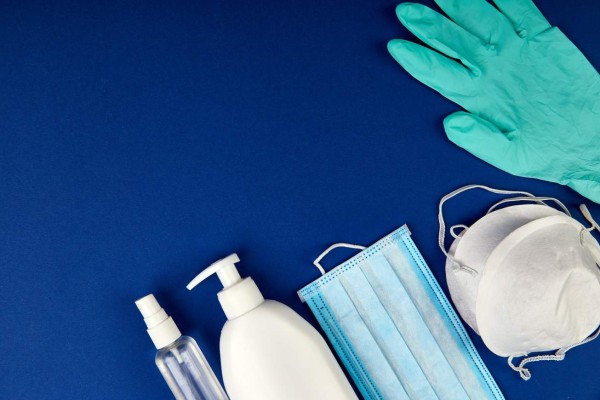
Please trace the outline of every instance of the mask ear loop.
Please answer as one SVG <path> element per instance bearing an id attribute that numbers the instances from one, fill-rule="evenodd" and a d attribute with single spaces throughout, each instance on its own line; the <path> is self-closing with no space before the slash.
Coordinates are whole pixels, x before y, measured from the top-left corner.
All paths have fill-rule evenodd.
<path id="1" fill-rule="evenodd" d="M 321 275 L 325 275 L 326 273 L 320 262 L 326 255 L 336 248 L 342 247 L 344 248 L 357 249 L 362 251 L 367 248 L 364 246 L 352 244 L 344 243 L 337 243 L 330 246 L 325 250 L 317 257 L 313 263 L 314 266 L 320 271 Z"/>
<path id="2" fill-rule="evenodd" d="M 513 191 L 497 189 L 482 185 L 473 184 L 471 185 L 463 186 L 442 197 L 438 207 L 438 220 L 439 224 L 438 243 L 439 246 L 444 255 L 449 259 L 454 270 L 467 272 L 476 277 L 477 273 L 475 269 L 459 263 L 451 254 L 449 254 L 445 247 L 445 235 L 446 227 L 443 214 L 443 206 L 445 202 L 463 192 L 476 188 L 481 189 L 498 194 L 513 195 L 515 194 L 524 196 L 526 198 L 537 198 L 533 194 L 521 191 Z"/>
<path id="3" fill-rule="evenodd" d="M 513 363 L 514 358 L 528 355 L 526 354 L 515 355 L 508 357 L 508 364 L 510 368 L 518 372 L 520 376 L 523 380 L 528 381 L 531 377 L 530 370 L 524 367 L 527 364 L 532 362 L 547 361 L 563 361 L 567 352 L 573 348 L 587 343 L 597 338 L 600 334 L 600 328 L 594 334 L 575 344 L 558 349 L 554 354 L 529 357 L 524 358 L 517 367 Z"/>

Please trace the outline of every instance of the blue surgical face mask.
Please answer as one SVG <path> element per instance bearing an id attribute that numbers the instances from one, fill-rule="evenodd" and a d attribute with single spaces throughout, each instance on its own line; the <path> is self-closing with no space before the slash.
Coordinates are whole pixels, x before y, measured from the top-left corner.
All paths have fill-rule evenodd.
<path id="1" fill-rule="evenodd" d="M 504 399 L 502 394 L 481 359 L 458 318 L 410 237 L 409 229 L 405 225 L 366 249 L 326 274 L 318 262 L 329 250 L 340 246 L 357 248 L 361 246 L 333 245 L 314 263 L 324 275 L 299 291 L 300 298 L 308 304 L 365 399 Z"/>

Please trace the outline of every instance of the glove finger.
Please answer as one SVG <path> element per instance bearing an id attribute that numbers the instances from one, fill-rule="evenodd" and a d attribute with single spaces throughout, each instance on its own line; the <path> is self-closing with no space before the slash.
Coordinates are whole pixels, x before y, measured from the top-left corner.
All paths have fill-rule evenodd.
<path id="1" fill-rule="evenodd" d="M 444 128 L 449 139 L 454 143 L 481 159 L 505 171 L 510 172 L 512 162 L 511 151 L 511 142 L 507 137 L 497 126 L 490 122 L 467 112 L 462 111 L 451 114 L 444 119 Z"/>
<path id="2" fill-rule="evenodd" d="M 458 59 L 466 66 L 479 74 L 476 60 L 484 47 L 482 42 L 474 36 L 442 15 L 423 5 L 412 3 L 402 3 L 397 6 L 396 11 L 398 18 L 402 24 L 423 42 L 451 58 Z"/>
<path id="3" fill-rule="evenodd" d="M 457 24 L 478 38 L 485 43 L 490 43 L 495 42 L 498 37 L 507 32 L 514 33 L 513 26 L 509 20 L 493 6 L 485 0 L 435 0 L 439 7 Z"/>
<path id="4" fill-rule="evenodd" d="M 494 0 L 494 2 L 500 11 L 510 20 L 519 36 L 524 38 L 526 37 L 530 38 L 551 27 L 549 23 L 543 15 L 531 0 Z"/>
<path id="5" fill-rule="evenodd" d="M 388 50 L 398 63 L 411 75 L 415 78 L 461 106 L 467 107 L 468 100 L 473 98 L 475 93 L 474 77 L 470 71 L 465 66 L 430 49 L 415 43 L 404 40 L 396 39 L 388 42 Z"/>

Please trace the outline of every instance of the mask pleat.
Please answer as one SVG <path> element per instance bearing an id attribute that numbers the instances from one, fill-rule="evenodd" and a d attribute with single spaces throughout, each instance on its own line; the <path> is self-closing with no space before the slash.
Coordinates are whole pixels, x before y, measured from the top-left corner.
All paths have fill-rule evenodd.
<path id="1" fill-rule="evenodd" d="M 434 303 L 431 299 L 436 299 L 437 295 L 431 285 L 426 285 L 427 277 L 417 275 L 423 273 L 415 261 L 410 259 L 404 254 L 410 254 L 409 250 L 403 242 L 402 244 L 389 246 L 383 249 L 382 253 L 407 292 L 441 351 L 447 360 L 452 360 L 449 365 L 455 373 L 469 398 L 478 399 L 484 389 L 474 373 L 473 365 L 469 354 L 464 346 L 459 347 L 457 343 L 461 343 L 461 339 L 450 322 L 450 317 L 457 318 L 455 314 L 451 316 L 444 309 L 439 302 Z M 443 314 L 449 318 L 443 319 Z"/>
<path id="2" fill-rule="evenodd" d="M 417 362 L 403 338 L 360 267 L 356 267 L 346 273 L 340 280 L 357 311 L 372 336 L 382 350 L 387 362 L 391 367 L 411 399 L 437 400 L 438 396 L 434 392 L 426 376 Z"/>
<path id="3" fill-rule="evenodd" d="M 383 399 L 409 399 L 408 395 L 396 376 L 395 372 L 383 353 L 368 327 L 361 317 L 355 306 L 340 280 L 331 282 L 322 288 L 322 294 L 329 307 L 336 317 L 336 321 L 345 335 L 364 368 L 368 371 L 377 371 L 377 374 L 370 374 L 371 378 L 378 389 Z"/>
<path id="4" fill-rule="evenodd" d="M 413 357 L 423 371 L 438 397 L 442 399 L 463 399 L 467 397 L 465 390 L 425 322 L 423 317 L 419 312 L 393 269 L 385 257 L 381 254 L 375 254 L 365 263 L 360 266 L 369 280 L 371 286 L 378 297 L 395 328 L 403 338 L 406 344 L 411 351 Z"/>
<path id="5" fill-rule="evenodd" d="M 342 352 L 346 355 L 346 359 L 344 360 L 346 367 L 350 370 L 353 375 L 355 382 L 361 391 L 366 400 L 385 400 L 382 396 L 380 391 L 357 358 L 355 351 L 342 331 L 338 327 L 337 321 L 331 318 L 326 321 L 326 328 L 335 339 Z"/>
<path id="6" fill-rule="evenodd" d="M 321 292 L 315 291 L 310 296 L 305 299 L 323 329 L 351 377 L 363 396 L 364 400 L 384 400 L 375 383 L 371 378 L 369 373 L 361 362 L 357 353 L 338 323 L 335 315 L 330 308 Z"/>

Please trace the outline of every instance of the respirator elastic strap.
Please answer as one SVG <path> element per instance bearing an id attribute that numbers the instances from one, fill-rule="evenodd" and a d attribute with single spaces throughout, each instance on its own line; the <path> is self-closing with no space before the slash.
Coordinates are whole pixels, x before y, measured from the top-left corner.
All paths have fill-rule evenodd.
<path id="1" fill-rule="evenodd" d="M 600 225 L 595 221 L 586 205 L 585 204 L 581 204 L 579 208 L 586 220 L 592 224 L 591 230 L 596 229 L 599 233 L 600 231 Z"/>
<path id="2" fill-rule="evenodd" d="M 499 201 L 489 208 L 486 214 L 488 214 L 495 210 L 499 206 L 506 203 L 526 201 L 531 201 L 548 206 L 546 203 L 546 201 L 554 202 L 557 207 L 563 212 L 571 218 L 571 214 L 567 207 L 559 200 L 555 198 L 551 197 L 543 196 L 521 196 L 517 197 L 504 199 Z"/>
<path id="3" fill-rule="evenodd" d="M 513 365 L 513 359 L 518 357 L 527 356 L 527 354 L 515 355 L 508 357 L 508 364 L 513 370 L 517 371 L 522 379 L 526 381 L 531 378 L 530 370 L 524 367 L 527 363 L 542 361 L 562 361 L 565 357 L 566 353 L 573 348 L 587 343 L 597 338 L 600 334 L 600 328 L 594 334 L 575 344 L 558 349 L 555 354 L 547 355 L 539 355 L 522 359 L 518 366 Z"/>
<path id="4" fill-rule="evenodd" d="M 580 235 L 580 241 L 581 245 L 586 246 L 591 253 L 595 260 L 598 266 L 600 267 L 600 247 L 595 240 L 585 240 L 585 233 L 591 233 L 595 228 L 600 234 L 600 228 L 599 224 L 595 221 L 587 207 L 582 203 L 579 208 L 585 219 L 592 225 L 588 228 L 582 228 Z"/>
<path id="5" fill-rule="evenodd" d="M 496 189 L 482 185 L 473 184 L 459 188 L 444 196 L 440 201 L 438 208 L 438 219 L 439 223 L 438 244 L 444 255 L 451 261 L 451 265 L 453 269 L 467 272 L 473 275 L 477 275 L 477 271 L 471 267 L 461 264 L 446 250 L 445 245 L 446 226 L 443 214 L 443 206 L 445 202 L 463 192 L 473 189 L 482 189 L 492 193 L 506 195 L 520 195 L 519 199 L 525 199 L 535 201 L 544 204 L 542 200 L 537 200 L 538 198 L 532 194 L 527 192 Z M 455 227 L 466 227 L 463 225 L 455 225 Z"/>

